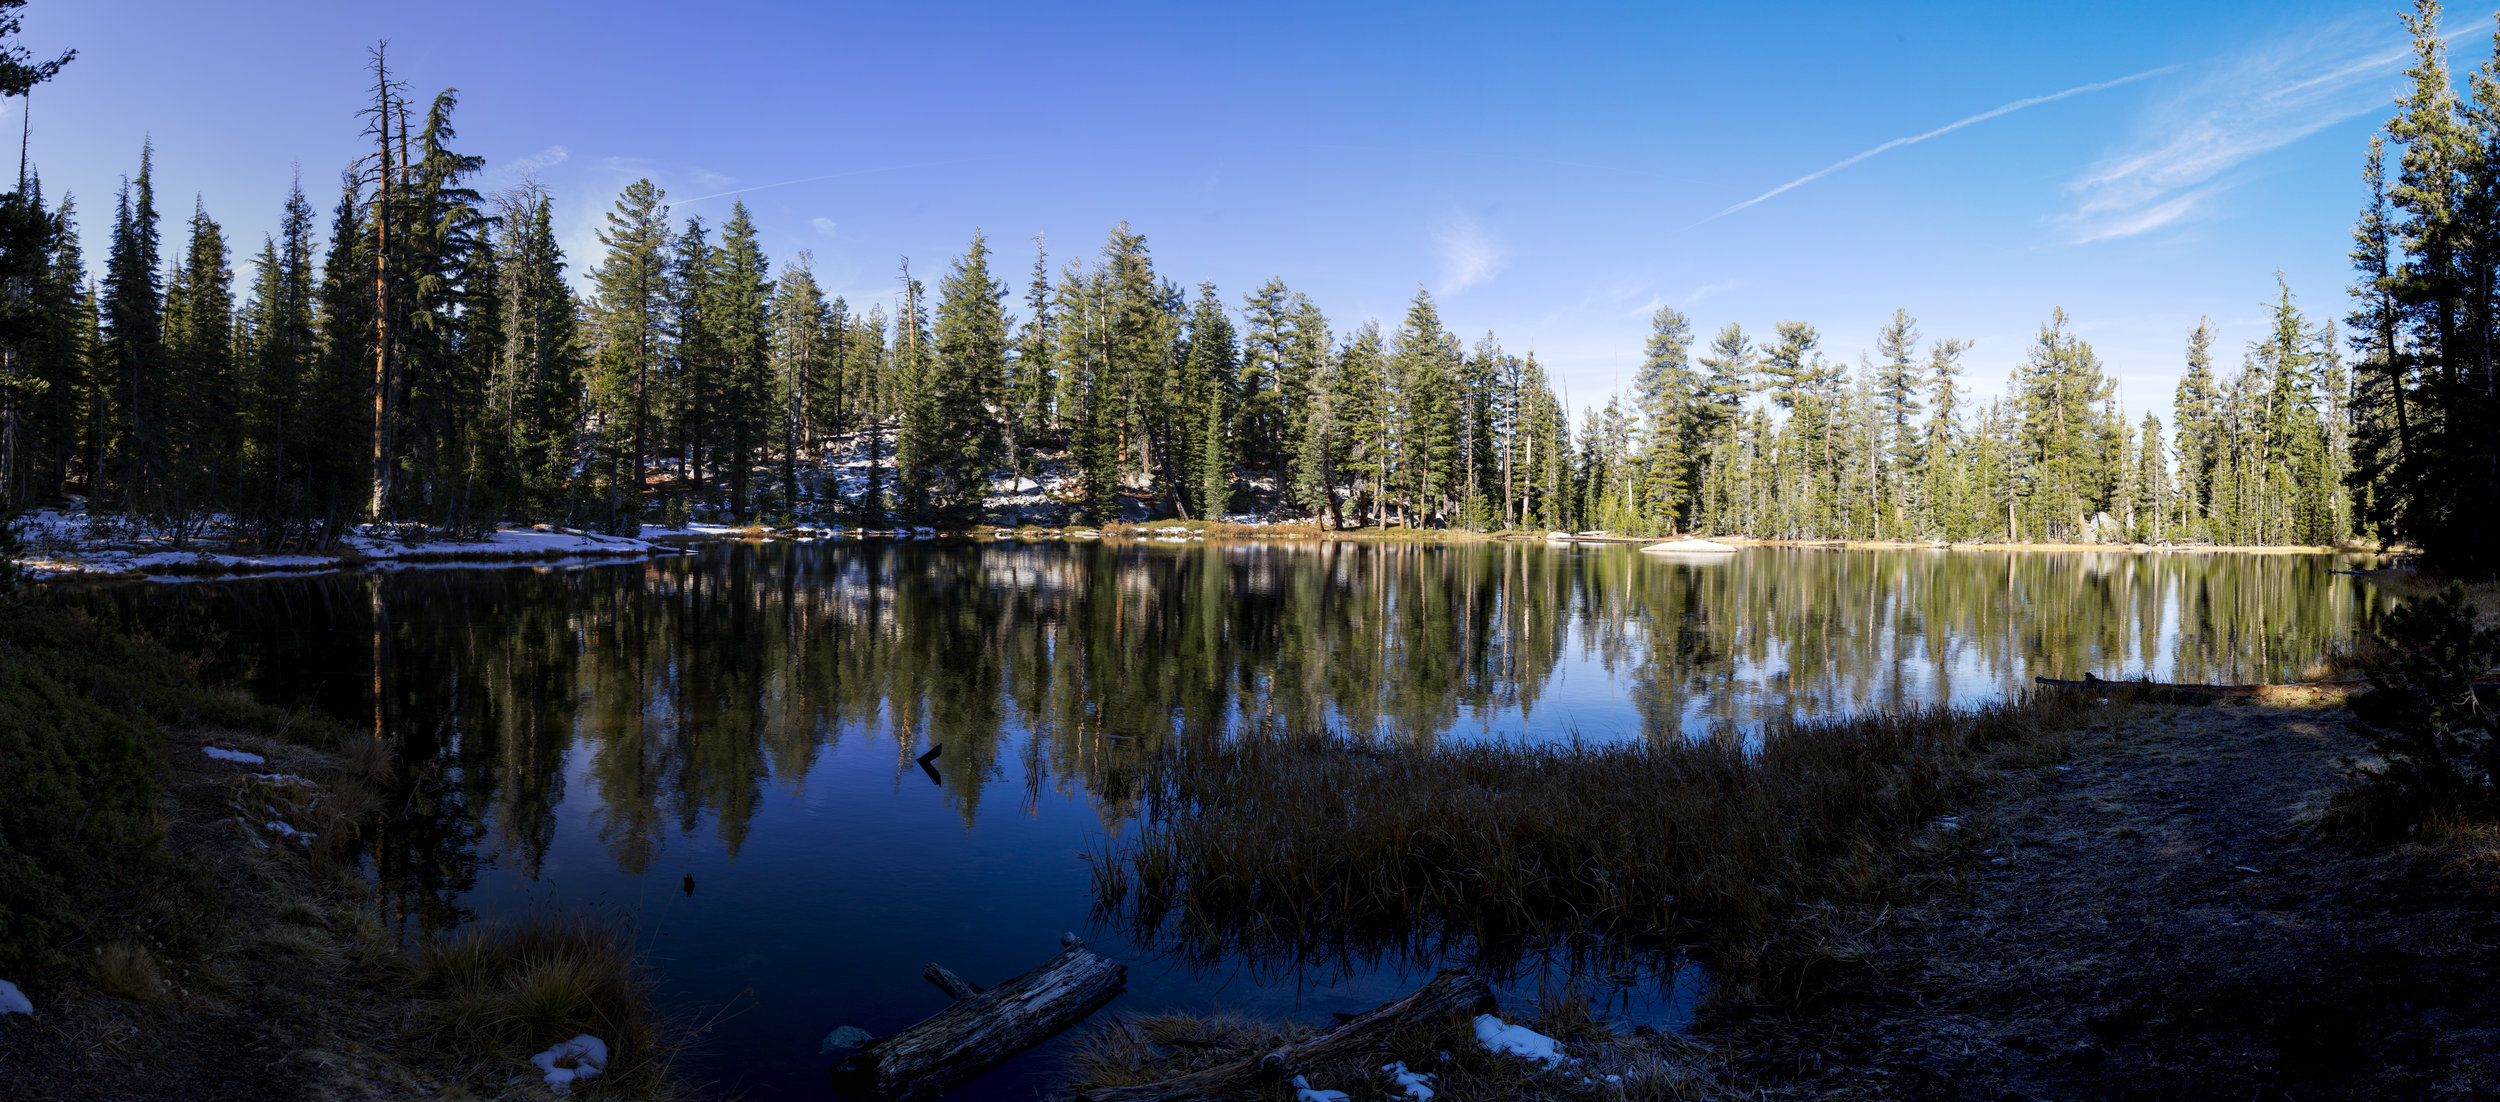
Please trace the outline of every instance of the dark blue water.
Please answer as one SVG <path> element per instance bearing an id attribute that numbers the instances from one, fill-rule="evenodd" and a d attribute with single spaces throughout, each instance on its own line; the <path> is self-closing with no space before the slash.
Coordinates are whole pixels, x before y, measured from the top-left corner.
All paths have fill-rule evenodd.
<path id="1" fill-rule="evenodd" d="M 663 1010 L 707 1025 L 691 1070 L 706 1083 L 754 1098 L 827 1096 L 826 1034 L 844 1024 L 887 1034 L 945 1006 L 919 974 L 931 961 L 989 985 L 1045 960 L 1069 931 L 1129 966 L 1128 990 L 1105 1013 L 1227 1010 L 1310 1022 L 1379 1005 L 1423 981 L 1438 961 L 1229 959 L 1194 969 L 1096 919 L 1086 853 L 1116 846 L 1135 809 L 1099 784 L 1107 772 L 1194 729 L 1323 722 L 1395 739 L 1669 739 L 1758 726 L 1767 718 L 1998 698 L 2036 674 L 2248 680 L 2287 678 L 2373 613 L 2376 597 L 2323 556 L 1754 550 L 1716 561 L 1529 544 L 1132 546 L 839 543 L 713 544 L 681 557 L 590 567 L 423 571 L 100 588 L 85 599 L 199 656 L 208 675 L 396 735 L 418 815 L 371 856 L 387 914 L 415 936 L 549 908 L 617 913 L 634 923 L 660 979 Z M 1679 1026 L 1706 985 L 1654 958 L 1586 967 L 1524 965 L 1502 977 L 1507 1003 L 1576 980 L 1620 1020 Z M 966 1087 L 959 1098 L 1027 1098 L 1056 1069 L 1065 1037 Z"/>

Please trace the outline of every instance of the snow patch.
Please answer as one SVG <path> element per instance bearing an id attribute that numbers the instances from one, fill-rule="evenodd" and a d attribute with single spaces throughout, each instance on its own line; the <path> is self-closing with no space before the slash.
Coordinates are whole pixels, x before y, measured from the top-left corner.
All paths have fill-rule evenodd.
<path id="1" fill-rule="evenodd" d="M 203 746 L 202 750 L 204 754 L 213 759 L 244 764 L 266 764 L 266 759 L 260 755 L 244 751 L 228 750 L 212 746 Z"/>
<path id="2" fill-rule="evenodd" d="M 1497 1016 L 1485 1014 L 1474 1019 L 1474 1031 L 1479 1040 L 1489 1050 L 1497 1054 L 1509 1054 L 1540 1061 L 1553 1068 L 1567 1061 L 1557 1040 L 1522 1026 L 1507 1024 Z"/>
<path id="3" fill-rule="evenodd" d="M 1306 1077 L 1298 1075 L 1291 1081 L 1296 1091 L 1295 1102 L 1350 1102 L 1350 1096 L 1347 1092 L 1332 1090 L 1324 1090 L 1311 1088 Z"/>
<path id="4" fill-rule="evenodd" d="M 33 1011 L 33 1004 L 12 981 L 0 980 L 0 1015 L 19 1014 L 31 1015 Z"/>
<path id="5" fill-rule="evenodd" d="M 1381 1070 L 1390 1074 L 1398 1087 L 1405 1091 L 1411 1102 L 1430 1102 L 1436 1092 L 1429 1084 L 1431 1074 L 1411 1072 L 1403 1062 L 1399 1061 L 1382 1066 Z"/>
<path id="6" fill-rule="evenodd" d="M 532 1062 L 544 1072 L 545 1082 L 558 1094 L 568 1093 L 576 1082 L 595 1078 L 603 1073 L 609 1057 L 607 1046 L 598 1038 L 584 1034 L 553 1046 L 531 1058 Z"/>

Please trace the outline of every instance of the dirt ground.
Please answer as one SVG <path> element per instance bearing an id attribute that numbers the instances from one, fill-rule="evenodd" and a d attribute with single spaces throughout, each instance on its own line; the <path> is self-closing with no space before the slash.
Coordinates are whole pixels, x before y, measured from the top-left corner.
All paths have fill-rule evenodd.
<path id="1" fill-rule="evenodd" d="M 0 1017 L 0 1098 L 18 1102 L 115 1102 L 140 1099 L 257 1100 L 350 1100 L 444 1096 L 443 1083 L 423 1070 L 404 1042 L 411 1003 L 377 982 L 375 962 L 394 945 L 355 895 L 354 875 L 317 872 L 305 846 L 265 827 L 271 820 L 316 826 L 309 799 L 315 787 L 260 782 L 255 772 L 329 778 L 338 764 L 326 755 L 269 741 L 179 733 L 169 736 L 170 773 L 160 794 L 169 848 L 213 880 L 221 912 L 216 947 L 202 961 L 164 963 L 155 975 L 28 985 L 36 1013 Z M 248 765 L 210 759 L 200 748 L 208 744 L 262 754 L 267 764 Z M 125 995 L 104 995 L 98 985 L 119 986 Z"/>
<path id="2" fill-rule="evenodd" d="M 2290 692 L 2262 701 L 2195 706 L 2119 705 L 2109 720 L 2076 731 L 2067 757 L 2001 777 L 1994 794 L 1925 840 L 1941 891 L 1831 917 L 1828 979 L 1798 1007 L 1726 1007 L 1700 1031 L 1741 1093 L 1791 1097 L 1951 1099 L 2431 1099 L 2500 1098 L 2500 834 L 2482 830 L 2390 845 L 2321 837 L 2314 824 L 2339 782 L 2339 761 L 2363 751 L 2366 739 L 2336 694 Z"/>

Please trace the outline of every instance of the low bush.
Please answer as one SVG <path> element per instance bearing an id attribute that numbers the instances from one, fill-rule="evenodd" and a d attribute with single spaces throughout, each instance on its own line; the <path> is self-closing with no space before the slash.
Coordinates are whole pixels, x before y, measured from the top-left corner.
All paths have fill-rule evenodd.
<path id="1" fill-rule="evenodd" d="M 2371 761 L 2346 763 L 2355 783 L 2338 796 L 2327 817 L 2330 824 L 2365 833 L 2390 833 L 2442 818 L 2488 818 L 2500 810 L 2500 708 L 2493 707 L 2494 688 L 2476 686 L 2500 659 L 2500 628 L 2481 626 L 2479 613 L 2461 585 L 2452 584 L 2442 591 L 2391 610 L 2376 633 L 2378 663 L 2369 676 L 2374 690 L 2353 700 L 2353 711 L 2372 729 Z"/>

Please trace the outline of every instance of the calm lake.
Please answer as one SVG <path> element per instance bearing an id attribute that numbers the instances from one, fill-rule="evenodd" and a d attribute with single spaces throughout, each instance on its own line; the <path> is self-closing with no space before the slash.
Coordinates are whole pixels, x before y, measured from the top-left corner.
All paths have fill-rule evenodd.
<path id="1" fill-rule="evenodd" d="M 1095 778 L 1190 728 L 1321 722 L 1404 741 L 1684 739 L 1789 714 L 1820 716 L 2004 697 L 2036 675 L 2245 682 L 2288 678 L 2375 616 L 2380 598 L 2332 555 L 1753 549 L 1711 560 L 1645 555 L 1627 546 L 1318 543 L 1136 544 L 711 543 L 686 554 L 616 565 L 440 570 L 97 587 L 62 594 L 200 657 L 206 676 L 398 735 L 411 767 L 409 805 L 427 813 L 369 855 L 387 915 L 413 936 L 545 907 L 615 911 L 631 917 L 659 972 L 664 1011 L 713 1022 L 692 1070 L 709 1084 L 755 1098 L 827 1096 L 826 1034 L 848 1024 L 882 1035 L 942 1008 L 946 997 L 919 977 L 929 961 L 987 985 L 1041 962 L 1071 930 L 1130 968 L 1114 1013 L 1227 1009 L 1315 1022 L 1377 1005 L 1422 981 L 1429 969 L 1411 962 L 1313 966 L 1249 959 L 1194 969 L 1096 919 L 1086 851 L 1115 843 L 1130 808 L 1095 797 Z M 1639 981 L 1610 1001 L 1617 1018 L 1677 1025 L 1699 991 L 1687 981 Z M 957 1098 L 1030 1098 L 1065 1037 L 977 1081 Z M 1560 977 L 1528 973 L 1505 989 L 1519 998 Z"/>

